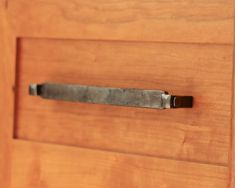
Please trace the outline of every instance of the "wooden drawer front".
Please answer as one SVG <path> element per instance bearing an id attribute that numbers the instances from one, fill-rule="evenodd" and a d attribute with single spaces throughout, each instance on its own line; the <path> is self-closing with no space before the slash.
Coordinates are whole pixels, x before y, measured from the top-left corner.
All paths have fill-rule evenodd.
<path id="1" fill-rule="evenodd" d="M 205 164 L 201 164 L 148 157 L 139 156 L 108 152 L 104 152 L 84 149 L 45 145 L 19 141 L 14 143 L 13 166 L 18 168 L 12 169 L 12 184 L 11 188 L 29 188 L 33 187 L 40 188 L 91 188 L 95 187 L 100 188 L 141 188 L 145 187 L 152 188 L 196 188 L 200 187 L 207 188 L 227 188 L 227 183 L 228 177 L 227 172 L 227 168 L 222 166 L 216 166 Z"/>
<path id="2" fill-rule="evenodd" d="M 232 46 L 228 45 L 175 44 L 143 42 L 126 42 L 79 40 L 67 40 L 20 38 L 18 42 L 17 93 L 15 137 L 22 139 L 99 149 L 127 153 L 155 156 L 162 156 L 177 159 L 183 159 L 213 163 L 228 164 L 229 137 L 231 98 L 232 60 Z M 177 95 L 192 95 L 195 99 L 194 107 L 190 109 L 177 109 L 161 110 L 132 108 L 103 105 L 76 103 L 46 100 L 28 95 L 28 84 L 33 83 L 47 82 L 76 83 L 88 85 L 150 89 L 161 89 Z"/>
<path id="3" fill-rule="evenodd" d="M 10 0 L 8 3 L 8 8 L 17 36 L 45 37 L 62 38 L 105 39 L 114 40 L 166 41 L 173 42 L 220 43 L 233 43 L 233 0 L 188 0 L 168 1 L 156 0 L 152 1 L 134 0 L 122 1 L 124 0 L 72 0 L 68 1 L 56 0 Z"/>
<path id="4" fill-rule="evenodd" d="M 0 83 L 1 93 L 0 110 L 2 115 L 0 119 L 0 171 L 0 187 L 7 188 L 118 188 L 227 188 L 232 177 L 229 173 L 230 168 L 231 132 L 233 85 L 234 0 L 68 0 L 3 0 L 0 4 L 0 51 L 1 55 L 0 66 Z M 28 95 L 28 84 L 45 82 L 76 84 L 105 87 L 115 87 L 164 90 L 175 95 L 189 95 L 194 97 L 194 105 L 192 109 L 174 109 L 162 110 L 126 107 L 48 100 Z"/>

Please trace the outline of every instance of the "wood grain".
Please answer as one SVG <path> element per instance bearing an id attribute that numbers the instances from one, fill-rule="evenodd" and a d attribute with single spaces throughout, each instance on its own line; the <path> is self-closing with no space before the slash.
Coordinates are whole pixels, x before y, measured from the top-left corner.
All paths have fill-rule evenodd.
<path id="1" fill-rule="evenodd" d="M 15 141 L 14 146 L 13 162 L 14 168 L 12 171 L 12 188 L 24 188 L 28 187 L 41 188 L 89 188 L 93 187 L 102 188 L 118 188 L 122 187 L 129 188 L 141 188 L 145 187 L 152 188 L 174 188 L 178 187 L 183 188 L 196 188 L 200 187 L 211 188 L 226 188 L 228 177 L 228 171 L 227 167 L 217 166 L 170 160 L 121 154 L 109 152 L 105 152 L 68 147 L 46 145 L 19 141 Z"/>
<path id="2" fill-rule="evenodd" d="M 19 87 L 17 105 L 17 123 L 15 131 L 16 138 L 61 144 L 108 150 L 129 153 L 136 153 L 144 155 L 161 156 L 172 158 L 222 164 L 228 165 L 228 157 L 230 133 L 232 62 L 232 45 L 194 45 L 151 43 L 67 40 L 22 39 L 20 43 L 19 57 L 18 81 Z M 162 89 L 176 95 L 192 95 L 196 99 L 193 109 L 156 110 L 75 103 L 50 101 L 28 95 L 28 84 L 47 82 L 75 83 L 102 86 L 153 89 Z"/>
<path id="3" fill-rule="evenodd" d="M 9 188 L 10 179 L 11 161 L 11 144 L 13 129 L 14 113 L 13 115 L 14 110 L 13 105 L 14 107 L 14 92 L 13 90 L 15 78 L 15 71 L 14 67 L 15 67 L 14 63 L 15 59 L 15 44 L 13 38 L 12 32 L 8 25 L 6 13 L 4 4 L 1 0 L 0 5 L 0 188 Z"/>
<path id="4" fill-rule="evenodd" d="M 233 52 L 234 50 L 233 57 L 233 87 L 232 89 L 233 93 L 232 97 L 233 101 L 232 102 L 232 108 L 231 125 L 231 130 L 230 149 L 230 153 L 229 157 L 230 163 L 229 162 L 230 175 L 229 188 L 234 188 L 235 186 L 235 74 L 235 48 L 233 45 Z M 235 19 L 234 21 L 234 32 L 235 30 Z M 234 42 L 235 40 L 235 32 L 234 34 Z"/>
<path id="5" fill-rule="evenodd" d="M 234 188 L 235 186 L 235 112 L 234 114 L 235 110 L 235 103 L 234 96 L 233 96 L 233 115 L 232 119 L 231 132 L 231 138 L 232 136 L 231 140 L 230 155 L 230 161 L 229 165 L 230 169 L 230 177 L 229 188 Z M 235 91 L 235 87 L 234 86 L 234 91 L 233 91 L 234 93 L 232 94 L 234 95 Z M 235 83 L 235 79 L 233 83 L 234 85 Z"/>
<path id="6" fill-rule="evenodd" d="M 68 2 L 55 0 L 12 0 L 8 1 L 0 0 L 0 188 L 70 188 L 110 187 L 115 188 L 126 187 L 131 188 L 146 187 L 173 188 L 177 187 L 184 188 L 204 187 L 209 188 L 226 188 L 228 183 L 228 153 L 231 149 L 230 136 L 235 133 L 230 127 L 231 109 L 232 79 L 233 21 L 234 0 L 209 0 L 151 1 L 131 0 L 127 1 L 115 0 L 84 1 L 72 0 Z M 30 82 L 52 81 L 104 86 L 162 89 L 178 95 L 194 95 L 195 103 L 194 109 L 182 109 L 163 111 L 98 105 L 78 104 L 42 100 L 28 96 L 27 87 Z M 23 39 L 19 41 L 17 62 L 15 57 L 16 37 L 24 37 L 78 39 L 96 39 L 101 41 L 89 40 L 67 40 Z M 12 141 L 14 120 L 16 124 L 14 131 L 16 138 L 34 141 L 53 143 L 58 146 L 16 140 Z M 235 188 L 235 160 L 231 164 L 231 188 Z M 17 74 L 17 89 L 15 85 L 15 62 L 18 63 Z M 14 114 L 14 99 L 16 99 L 16 114 Z M 82 147 L 109 151 L 82 149 Z M 61 144 L 75 146 L 71 147 L 60 146 Z M 186 44 L 182 43 L 207 43 L 205 44 Z M 146 41 L 156 41 L 161 43 L 152 43 Z M 10 18 L 11 25 L 7 24 Z"/>
<path id="7" fill-rule="evenodd" d="M 61 1 L 55 0 L 36 0 L 32 1 L 26 0 L 11 0 L 9 3 L 9 11 L 17 36 L 32 37 L 39 37 L 93 39 L 118 40 L 151 41 L 183 42 L 192 43 L 233 43 L 233 10 L 234 0 L 193 0 L 167 1 L 157 0 L 153 1 L 131 0 L 126 1 L 120 0 L 88 0 L 84 1 L 80 0 Z"/>

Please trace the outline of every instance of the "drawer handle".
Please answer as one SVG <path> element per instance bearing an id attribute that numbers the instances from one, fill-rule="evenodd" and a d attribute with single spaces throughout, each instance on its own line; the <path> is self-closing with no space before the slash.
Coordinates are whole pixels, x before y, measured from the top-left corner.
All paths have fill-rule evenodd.
<path id="1" fill-rule="evenodd" d="M 171 95 L 164 91 L 160 90 L 151 90 L 133 89 L 102 87 L 91 86 L 70 84 L 44 83 L 42 84 L 31 84 L 29 87 L 29 94 L 35 96 L 40 96 L 45 99 L 59 100 L 68 101 L 89 103 L 104 104 L 123 106 L 137 107 L 148 108 L 162 109 L 171 108 L 192 108 L 193 100 L 193 96 L 177 96 Z"/>

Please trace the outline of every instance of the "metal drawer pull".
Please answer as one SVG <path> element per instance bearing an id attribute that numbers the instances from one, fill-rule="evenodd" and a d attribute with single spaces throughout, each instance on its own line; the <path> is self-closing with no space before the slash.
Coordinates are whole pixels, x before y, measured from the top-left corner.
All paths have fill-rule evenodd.
<path id="1" fill-rule="evenodd" d="M 67 84 L 47 83 L 42 84 L 31 84 L 29 87 L 29 95 L 40 96 L 46 99 L 60 100 L 69 101 L 89 103 L 104 104 L 123 106 L 137 107 L 150 108 L 162 109 L 171 108 L 192 108 L 193 100 L 193 96 L 175 96 L 171 95 L 164 91 L 160 90 L 153 90 L 131 89 L 118 88 L 102 87 L 91 86 L 79 85 Z"/>

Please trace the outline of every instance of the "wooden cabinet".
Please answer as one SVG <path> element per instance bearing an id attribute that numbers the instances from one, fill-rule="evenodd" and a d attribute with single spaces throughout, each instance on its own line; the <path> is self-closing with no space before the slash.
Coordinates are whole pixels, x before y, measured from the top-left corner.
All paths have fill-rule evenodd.
<path id="1" fill-rule="evenodd" d="M 233 141 L 234 126 L 233 122 L 234 92 L 234 45 L 234 0 L 197 0 L 166 1 L 130 0 L 73 0 L 69 1 L 55 0 L 2 0 L 0 6 L 0 154 L 0 187 L 7 188 L 111 188 L 156 188 L 234 188 L 234 146 Z M 28 95 L 28 86 L 32 83 L 42 83 L 45 82 L 68 83 L 101 86 L 146 89 L 160 89 L 178 95 L 190 95 L 194 97 L 193 108 L 168 109 L 164 110 L 80 103 L 46 100 Z"/>

